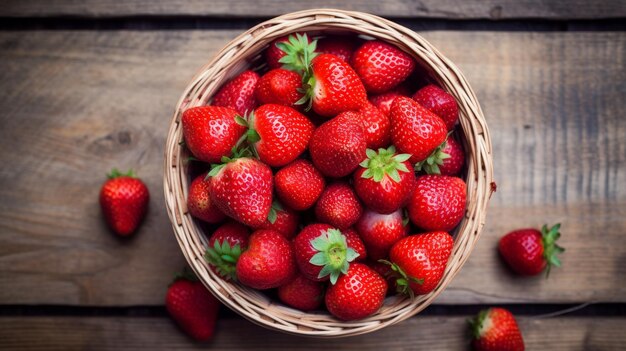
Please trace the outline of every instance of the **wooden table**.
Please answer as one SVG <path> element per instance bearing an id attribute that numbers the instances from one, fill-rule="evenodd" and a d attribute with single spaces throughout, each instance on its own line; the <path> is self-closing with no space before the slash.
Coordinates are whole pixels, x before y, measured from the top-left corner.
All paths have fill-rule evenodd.
<path id="1" fill-rule="evenodd" d="M 268 349 L 311 350 L 323 347 L 362 350 L 467 350 L 465 319 L 485 306 L 506 306 L 517 314 L 528 350 L 617 350 L 626 348 L 626 119 L 626 42 L 626 1 L 449 0 L 344 2 L 332 0 L 305 3 L 281 0 L 151 1 L 6 1 L 0 7 L 0 172 L 0 349 L 59 350 L 88 349 Z M 448 289 L 424 313 L 392 327 L 364 336 L 329 341 L 288 336 L 261 328 L 223 309 L 215 340 L 207 345 L 193 343 L 177 330 L 163 308 L 164 294 L 174 272 L 183 268 L 184 260 L 167 220 L 162 192 L 162 158 L 166 131 L 176 102 L 190 77 L 222 46 L 245 29 L 267 17 L 308 7 L 335 7 L 365 11 L 389 17 L 419 32 L 461 68 L 478 95 L 492 133 L 497 192 L 492 199 L 486 228 L 472 256 Z M 550 278 L 517 278 L 499 261 L 495 247 L 499 236 L 514 228 L 562 222 L 563 268 L 554 270 Z M 152 195 L 148 219 L 134 238 L 123 241 L 111 235 L 102 222 L 97 201 L 99 188 L 110 167 L 134 168 L 147 183 Z M 584 303 L 590 304 L 565 316 L 544 315 Z"/>

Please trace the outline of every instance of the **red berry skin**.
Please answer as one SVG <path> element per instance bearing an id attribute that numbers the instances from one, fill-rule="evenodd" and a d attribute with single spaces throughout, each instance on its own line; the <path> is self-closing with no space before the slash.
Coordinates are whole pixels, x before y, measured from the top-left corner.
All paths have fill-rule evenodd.
<path id="1" fill-rule="evenodd" d="M 235 122 L 236 111 L 230 108 L 211 106 L 201 106 L 185 110 L 182 116 L 183 133 L 185 144 L 194 156 L 201 161 L 209 163 L 220 163 L 223 156 L 230 156 L 233 148 L 236 144 L 239 138 L 246 132 L 246 128 L 240 125 Z"/>
<path id="2" fill-rule="evenodd" d="M 304 277 L 312 281 L 316 281 L 316 282 L 329 280 L 330 276 L 318 278 L 319 274 L 323 267 L 312 264 L 308 261 L 318 252 L 311 244 L 311 241 L 330 229 L 335 229 L 331 225 L 318 223 L 314 223 L 303 228 L 294 239 L 293 243 L 296 260 L 299 270 Z"/>
<path id="3" fill-rule="evenodd" d="M 480 313 L 478 318 L 481 322 L 472 322 L 474 329 L 474 338 L 472 342 L 473 349 L 477 351 L 525 351 L 524 341 L 514 316 L 508 310 L 501 308 L 491 308 Z"/>
<path id="4" fill-rule="evenodd" d="M 261 104 L 277 104 L 287 106 L 296 109 L 301 109 L 301 105 L 294 104 L 304 95 L 297 90 L 301 87 L 302 78 L 295 72 L 280 68 L 270 71 L 261 77 L 255 89 L 255 94 L 257 101 Z"/>
<path id="5" fill-rule="evenodd" d="M 383 259 L 388 257 L 389 251 L 394 244 L 407 235 L 407 228 L 403 223 L 402 212 L 400 209 L 390 214 L 382 214 L 367 210 L 361 217 L 355 226 L 356 229 L 366 246 L 370 259 L 375 260 Z"/>
<path id="6" fill-rule="evenodd" d="M 385 115 L 376 107 L 368 102 L 358 111 L 361 116 L 361 120 L 363 124 L 367 148 L 373 149 L 384 148 L 391 144 L 391 127 L 389 118 Z"/>
<path id="7" fill-rule="evenodd" d="M 350 62 L 353 54 L 357 47 L 357 40 L 352 37 L 344 37 L 337 36 L 333 37 L 329 37 L 323 38 L 318 40 L 316 50 L 317 53 L 331 54 L 336 56 L 342 60 L 348 63 Z"/>
<path id="8" fill-rule="evenodd" d="M 300 217 L 298 213 L 288 208 L 284 208 L 283 210 L 276 210 L 276 219 L 274 223 L 271 223 L 266 219 L 265 223 L 258 227 L 258 229 L 269 229 L 277 231 L 287 239 L 292 239 L 297 233 L 300 222 Z"/>
<path id="9" fill-rule="evenodd" d="M 338 182 L 329 185 L 321 195 L 315 207 L 315 214 L 318 221 L 329 224 L 342 230 L 350 227 L 355 224 L 363 212 L 363 208 L 358 198 L 350 186 L 344 182 Z"/>
<path id="10" fill-rule="evenodd" d="M 399 153 L 407 153 L 413 155 L 410 159 L 411 163 L 416 163 L 425 159 L 445 140 L 447 133 L 445 124 L 441 118 L 426 109 L 411 99 L 406 97 L 397 97 L 393 102 L 390 116 L 392 141 Z"/>
<path id="11" fill-rule="evenodd" d="M 415 67 L 415 62 L 410 55 L 395 47 L 384 42 L 375 40 L 364 43 L 360 48 L 356 50 L 352 58 L 352 65 L 365 86 L 367 92 L 376 94 L 387 91 L 395 87 L 404 81 L 413 71 Z"/>
<path id="12" fill-rule="evenodd" d="M 443 160 L 443 164 L 439 166 L 440 174 L 454 176 L 458 175 L 463 167 L 465 160 L 465 154 L 461 145 L 458 141 L 451 136 L 449 136 L 446 142 L 445 146 L 442 150 L 442 152 L 447 154 L 451 157 Z"/>
<path id="13" fill-rule="evenodd" d="M 309 144 L 309 150 L 313 163 L 316 167 L 323 175 L 334 178 L 340 178 L 348 175 L 353 172 L 366 157 L 366 139 L 362 124 L 360 120 L 361 115 L 355 112 L 349 111 L 341 114 L 329 121 L 323 124 L 315 130 Z"/>
<path id="14" fill-rule="evenodd" d="M 392 104 L 395 99 L 400 96 L 405 96 L 405 97 L 410 95 L 410 91 L 405 84 L 402 84 L 397 87 L 387 92 L 380 94 L 376 95 L 372 95 L 369 97 L 369 101 L 382 112 L 385 116 L 390 117 L 391 107 Z"/>
<path id="15" fill-rule="evenodd" d="M 284 43 L 288 42 L 289 34 L 284 36 L 280 37 L 271 42 L 265 52 L 265 58 L 268 65 L 270 69 L 282 68 L 282 63 L 279 62 L 280 59 L 286 55 L 286 54 L 275 45 L 278 43 Z M 309 43 L 311 42 L 310 38 L 311 37 L 307 36 Z M 294 33 L 289 35 L 295 35 Z M 302 32 L 298 34 L 303 34 Z"/>
<path id="16" fill-rule="evenodd" d="M 429 231 L 445 231 L 450 232 L 457 226 L 462 219 L 465 213 L 466 201 L 466 184 L 461 178 L 448 176 L 434 175 L 427 175 L 418 177 L 417 184 L 407 207 L 410 220 L 419 228 Z"/>
<path id="17" fill-rule="evenodd" d="M 409 288 L 417 295 L 421 295 L 429 293 L 435 289 L 443 276 L 448 260 L 451 254 L 454 242 L 452 236 L 445 232 L 428 232 L 428 233 L 412 235 L 402 239 L 392 246 L 390 253 L 390 261 L 398 266 L 405 272 L 408 277 L 412 277 L 416 279 L 423 279 L 422 284 L 415 282 L 409 280 Z"/>
<path id="18" fill-rule="evenodd" d="M 368 256 L 366 247 L 356 230 L 350 228 L 342 231 L 342 233 L 346 238 L 347 246 L 353 249 L 359 256 L 354 260 L 357 262 L 361 262 L 366 260 Z"/>
<path id="19" fill-rule="evenodd" d="M 273 167 L 281 167 L 295 160 L 301 153 L 305 151 L 313 133 L 314 127 L 313 123 L 309 121 L 307 117 L 294 109 L 289 107 L 275 104 L 267 104 L 258 108 L 254 113 L 253 121 L 251 127 L 260 135 L 260 140 L 254 144 L 256 150 L 261 161 Z"/>
<path id="20" fill-rule="evenodd" d="M 315 81 L 313 86 L 314 92 L 312 100 L 312 107 L 314 112 L 325 117 L 333 117 L 344 111 L 358 110 L 367 101 L 367 97 L 365 89 L 361 81 L 350 65 L 336 56 L 329 54 L 320 54 L 312 60 L 311 67 Z"/>
<path id="21" fill-rule="evenodd" d="M 409 172 L 399 172 L 400 182 L 396 182 L 387 175 L 380 182 L 376 182 L 373 178 L 363 178 L 363 174 L 367 169 L 363 167 L 358 168 L 353 177 L 353 184 L 356 193 L 363 202 L 365 206 L 369 209 L 382 214 L 390 214 L 405 206 L 408 202 L 416 184 L 416 178 L 412 166 L 408 161 L 401 162 L 408 168 Z"/>
<path id="22" fill-rule="evenodd" d="M 255 89 L 260 77 L 256 72 L 248 70 L 242 73 L 226 84 L 214 95 L 211 105 L 226 107 L 236 110 L 238 114 L 242 116 L 253 110 L 258 105 L 255 96 Z"/>
<path id="23" fill-rule="evenodd" d="M 383 263 L 378 261 L 368 260 L 366 263 L 368 267 L 369 267 L 376 272 L 385 279 L 387 286 L 387 296 L 395 292 L 395 279 L 393 275 L 393 271 L 389 264 Z"/>
<path id="24" fill-rule="evenodd" d="M 297 275 L 294 279 L 278 288 L 278 296 L 281 301 L 287 305 L 306 312 L 318 309 L 323 301 L 324 289 L 324 284 L 307 279 L 301 275 Z"/>
<path id="25" fill-rule="evenodd" d="M 180 279 L 176 281 L 168 288 L 165 300 L 167 310 L 170 315 L 187 335 L 198 341 L 207 341 L 211 339 L 213 335 L 220 303 L 200 282 Z"/>
<path id="26" fill-rule="evenodd" d="M 530 228 L 528 229 L 522 229 L 511 232 L 504 236 L 500 239 L 498 248 L 501 255 L 511 268 L 517 273 L 524 276 L 531 276 L 540 274 L 545 269 L 547 262 L 544 257 L 544 251 L 542 235 L 540 231 L 535 229 Z"/>
<path id="27" fill-rule="evenodd" d="M 257 230 L 250 236 L 249 241 L 248 249 L 244 252 L 240 256 L 236 266 L 237 277 L 240 282 L 245 285 L 252 288 L 261 290 L 275 288 L 285 284 L 291 280 L 295 275 L 297 271 L 293 249 L 289 241 L 278 232 L 271 230 Z"/>
<path id="28" fill-rule="evenodd" d="M 230 221 L 225 223 L 215 230 L 209 239 L 208 244 L 208 248 L 214 248 L 215 243 L 218 242 L 220 246 L 226 241 L 232 249 L 236 244 L 240 246 L 241 251 L 243 251 L 247 248 L 250 234 L 250 229 L 242 224 L 234 221 Z M 223 269 L 225 274 L 221 274 L 216 266 L 209 262 L 209 266 L 212 271 L 223 278 L 228 280 L 230 279 L 229 275 L 234 271 L 235 266 L 232 262 L 223 261 L 215 264 L 223 265 L 219 268 Z"/>
<path id="29" fill-rule="evenodd" d="M 110 228 L 117 234 L 121 236 L 128 236 L 136 231 L 144 218 L 148 208 L 149 198 L 149 192 L 147 187 L 140 179 L 129 176 L 120 176 L 107 180 L 102 186 L 99 197 L 101 209 L 105 219 Z"/>
<path id="30" fill-rule="evenodd" d="M 325 187 L 325 180 L 321 173 L 307 160 L 299 159 L 279 170 L 275 175 L 275 188 L 278 198 L 287 206 L 297 211 L 302 211 L 311 208 L 318 199 Z"/>
<path id="31" fill-rule="evenodd" d="M 459 118 L 459 114 L 458 105 L 453 96 L 435 85 L 431 84 L 418 90 L 413 96 L 413 99 L 421 105 L 441 118 L 445 122 L 447 130 L 449 131 L 453 130 Z"/>
<path id="32" fill-rule="evenodd" d="M 347 321 L 361 319 L 369 316 L 378 311 L 383 304 L 387 289 L 387 285 L 384 278 L 364 264 L 358 263 L 352 263 L 349 268 L 347 274 L 340 276 L 336 284 L 329 286 L 325 297 L 326 307 L 332 315 L 339 319 Z"/>
<path id="33" fill-rule="evenodd" d="M 211 194 L 211 199 L 220 210 L 228 216 L 248 226 L 257 227 L 265 223 L 271 209 L 273 184 L 272 172 L 269 167 L 256 159 L 246 158 L 239 158 L 226 164 L 212 179 L 213 190 Z"/>
<path id="34" fill-rule="evenodd" d="M 211 178 L 208 178 L 206 173 L 196 177 L 192 182 L 189 188 L 187 203 L 187 207 L 189 212 L 192 216 L 208 223 L 221 223 L 226 219 L 226 215 L 222 212 L 217 207 L 211 200 L 210 195 L 212 191 Z"/>

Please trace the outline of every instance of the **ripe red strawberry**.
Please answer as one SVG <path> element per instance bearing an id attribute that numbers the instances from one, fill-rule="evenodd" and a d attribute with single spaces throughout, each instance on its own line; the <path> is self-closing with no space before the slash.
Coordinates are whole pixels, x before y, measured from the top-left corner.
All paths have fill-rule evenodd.
<path id="1" fill-rule="evenodd" d="M 307 279 L 302 275 L 297 275 L 294 279 L 278 288 L 278 297 L 285 304 L 303 311 L 310 311 L 319 308 L 323 300 L 324 288 L 324 284 Z"/>
<path id="2" fill-rule="evenodd" d="M 411 56 L 394 46 L 381 41 L 367 41 L 359 48 L 355 52 L 352 58 L 352 65 L 369 93 L 381 93 L 390 90 L 402 82 L 411 75 L 415 67 L 415 62 Z"/>
<path id="3" fill-rule="evenodd" d="M 389 251 L 394 244 L 407 235 L 407 226 L 402 215 L 402 210 L 399 209 L 391 214 L 382 214 L 371 211 L 365 211 L 357 223 L 355 227 L 361 238 L 365 244 L 370 259 L 375 260 L 382 259 L 388 257 Z"/>
<path id="4" fill-rule="evenodd" d="M 227 222 L 214 231 L 208 242 L 208 247 L 205 253 L 205 258 L 214 272 L 223 278 L 236 280 L 235 267 L 237 261 L 241 253 L 247 249 L 250 230 L 245 226 L 237 222 Z"/>
<path id="5" fill-rule="evenodd" d="M 258 105 L 255 96 L 255 89 L 260 77 L 256 72 L 248 70 L 243 72 L 223 86 L 214 96 L 210 105 L 226 107 L 236 110 L 242 116 L 253 110 Z"/>
<path id="6" fill-rule="evenodd" d="M 455 140 L 452 136 L 448 136 L 447 140 L 430 156 L 425 160 L 417 164 L 414 170 L 419 171 L 423 170 L 429 174 L 437 174 L 454 176 L 459 174 L 464 164 L 465 158 L 465 154 L 459 142 Z"/>
<path id="7" fill-rule="evenodd" d="M 137 230 L 147 211 L 149 200 L 149 192 L 147 187 L 140 179 L 136 178 L 132 170 L 124 174 L 114 168 L 108 176 L 109 179 L 103 184 L 100 192 L 99 199 L 102 212 L 107 223 L 114 232 L 121 236 L 128 236 Z"/>
<path id="8" fill-rule="evenodd" d="M 297 234 L 300 217 L 298 213 L 288 208 L 283 207 L 280 203 L 274 202 L 268 218 L 261 226 L 257 227 L 257 229 L 269 229 L 277 231 L 286 238 L 289 239 L 293 238 Z"/>
<path id="9" fill-rule="evenodd" d="M 346 237 L 338 230 L 327 224 L 311 224 L 302 229 L 293 241 L 296 262 L 302 274 L 308 279 L 315 281 L 321 281 L 330 280 L 333 285 L 336 282 L 339 276 L 347 272 L 350 262 L 356 259 L 357 255 L 356 251 L 348 245 Z"/>
<path id="10" fill-rule="evenodd" d="M 192 281 L 185 279 L 179 279 L 172 283 L 168 288 L 165 300 L 166 309 L 170 315 L 187 335 L 198 341 L 206 341 L 211 339 L 213 335 L 220 303 L 199 281 Z"/>
<path id="11" fill-rule="evenodd" d="M 393 102 L 390 116 L 392 141 L 399 152 L 411 154 L 411 163 L 416 163 L 425 159 L 439 146 L 443 143 L 447 134 L 445 124 L 443 120 L 411 99 L 406 97 L 397 97 Z"/>
<path id="12" fill-rule="evenodd" d="M 508 310 L 501 308 L 492 308 L 481 311 L 476 318 L 470 321 L 473 338 L 472 344 L 475 351 L 524 351 L 525 348 L 522 336 L 514 317 Z"/>
<path id="13" fill-rule="evenodd" d="M 411 165 L 408 161 L 410 154 L 396 154 L 393 145 L 387 149 L 380 148 L 377 152 L 371 149 L 366 150 L 367 158 L 360 165 L 353 177 L 355 191 L 366 207 L 379 213 L 388 214 L 393 212 L 406 205 L 411 194 L 415 186 L 415 176 Z"/>
<path id="14" fill-rule="evenodd" d="M 252 143 L 261 161 L 273 167 L 278 167 L 283 166 L 293 161 L 306 149 L 314 129 L 314 125 L 309 121 L 307 117 L 290 107 L 274 104 L 267 104 L 261 106 L 249 116 L 249 122 L 248 141 Z M 237 120 L 242 124 L 243 120 Z"/>
<path id="15" fill-rule="evenodd" d="M 246 128 L 236 123 L 235 117 L 238 113 L 234 110 L 229 108 L 212 106 L 201 106 L 185 110 L 182 116 L 183 133 L 185 144 L 196 158 L 207 163 L 218 163 L 223 156 L 231 156 L 233 148 L 242 135 L 244 135 Z"/>
<path id="16" fill-rule="evenodd" d="M 367 258 L 367 252 L 366 247 L 356 230 L 350 228 L 342 231 L 342 233 L 346 238 L 347 246 L 353 249 L 358 255 L 355 260 L 357 262 L 365 261 Z"/>
<path id="17" fill-rule="evenodd" d="M 298 109 L 302 106 L 295 103 L 303 97 L 303 94 L 297 90 L 301 88 L 302 80 L 298 73 L 284 69 L 279 68 L 270 71 L 261 77 L 257 85 L 255 92 L 256 98 L 260 104 L 278 104 Z"/>
<path id="18" fill-rule="evenodd" d="M 366 265 L 377 273 L 384 278 L 387 284 L 387 293 L 388 295 L 396 291 L 395 284 L 395 280 L 394 273 L 389 264 L 378 261 L 367 260 Z"/>
<path id="19" fill-rule="evenodd" d="M 187 201 L 187 207 L 190 214 L 194 217 L 209 223 L 220 223 L 226 219 L 226 215 L 218 209 L 216 205 L 211 201 L 210 196 L 212 189 L 211 185 L 212 181 L 211 178 L 208 178 L 206 173 L 196 177 L 192 182 L 190 186 Z"/>
<path id="20" fill-rule="evenodd" d="M 212 178 L 213 191 L 211 193 L 211 199 L 220 210 L 230 217 L 246 225 L 253 227 L 262 225 L 266 221 L 271 209 L 273 184 L 271 168 L 256 159 L 242 157 L 230 161 L 223 165 L 213 168 L 209 174 Z"/>
<path id="21" fill-rule="evenodd" d="M 371 315 L 378 311 L 383 304 L 387 289 L 387 285 L 384 278 L 364 264 L 354 263 L 350 265 L 347 273 L 339 277 L 335 285 L 329 285 L 325 298 L 326 307 L 332 315 L 342 320 L 352 320 L 361 319 Z"/>
<path id="22" fill-rule="evenodd" d="M 283 44 L 289 44 L 297 48 L 307 47 L 306 43 L 311 43 L 311 41 L 305 34 L 297 33 L 294 35 L 288 35 L 280 37 L 271 42 L 269 46 L 265 52 L 265 58 L 268 65 L 271 69 L 281 68 L 283 65 L 282 59 L 288 54 L 283 50 L 287 47 Z M 301 45 L 300 41 L 304 40 L 305 45 Z M 313 53 L 315 49 L 315 45 L 313 51 Z"/>
<path id="23" fill-rule="evenodd" d="M 366 140 L 362 124 L 359 119 L 361 117 L 358 113 L 349 111 L 341 114 L 329 121 L 323 124 L 315 130 L 309 144 L 309 150 L 313 163 L 321 173 L 329 177 L 338 178 L 346 176 L 353 172 L 366 157 Z"/>
<path id="24" fill-rule="evenodd" d="M 428 232 L 428 233 L 412 235 L 402 239 L 392 246 L 390 253 L 390 258 L 392 270 L 397 274 L 396 285 L 399 293 L 408 294 L 412 296 L 413 294 L 420 295 L 427 294 L 435 289 L 443 276 L 448 260 L 451 254 L 454 242 L 452 236 L 445 232 Z"/>
<path id="25" fill-rule="evenodd" d="M 548 275 L 552 266 L 560 267 L 561 263 L 556 254 L 564 253 L 564 249 L 555 243 L 560 237 L 560 224 L 557 224 L 549 229 L 545 224 L 540 231 L 532 228 L 516 230 L 507 234 L 500 239 L 499 244 L 499 252 L 507 264 L 516 272 L 521 275 L 528 276 L 537 275 L 546 269 L 546 276 Z"/>
<path id="26" fill-rule="evenodd" d="M 275 288 L 287 283 L 295 276 L 297 269 L 293 249 L 289 241 L 278 232 L 271 230 L 257 230 L 250 236 L 249 241 L 248 249 L 240 255 L 239 259 L 236 266 L 236 272 L 238 280 L 243 284 L 252 288 L 261 290 L 266 289 Z"/>
<path id="27" fill-rule="evenodd" d="M 327 37 L 323 38 L 318 41 L 316 50 L 318 53 L 331 54 L 336 56 L 348 63 L 349 63 L 353 54 L 357 47 L 357 40 L 352 37 L 332 36 L 334 37 Z"/>
<path id="28" fill-rule="evenodd" d="M 432 175 L 418 176 L 416 188 L 411 197 L 407 208 L 410 220 L 418 227 L 428 231 L 445 231 L 450 232 L 456 227 L 464 216 L 466 203 L 466 184 L 461 178 L 449 176 Z"/>
<path id="29" fill-rule="evenodd" d="M 346 229 L 356 223 L 363 211 L 362 205 L 351 187 L 346 182 L 338 182 L 329 185 L 321 195 L 315 207 L 315 214 L 317 219 L 321 222 L 329 224 L 340 229 Z"/>
<path id="30" fill-rule="evenodd" d="M 364 106 L 358 111 L 361 116 L 361 120 L 363 124 L 367 148 L 376 149 L 386 147 L 391 143 L 391 127 L 389 118 L 382 113 L 379 109 L 367 101 Z"/>
<path id="31" fill-rule="evenodd" d="M 276 194 L 284 204 L 298 211 L 305 210 L 313 206 L 321 194 L 325 187 L 325 181 L 321 173 L 307 160 L 299 159 L 279 170 L 275 175 L 275 186 Z"/>
<path id="32" fill-rule="evenodd" d="M 390 117 L 391 106 L 396 97 L 403 96 L 409 96 L 410 92 L 409 88 L 404 84 L 402 84 L 397 87 L 387 92 L 377 95 L 373 95 L 369 97 L 369 101 L 382 112 L 385 116 Z"/>
<path id="33" fill-rule="evenodd" d="M 459 116 L 458 105 L 453 96 L 435 85 L 431 84 L 418 90 L 413 96 L 414 100 L 427 109 L 439 116 L 445 123 L 448 131 L 453 130 L 456 123 L 457 123 Z"/>

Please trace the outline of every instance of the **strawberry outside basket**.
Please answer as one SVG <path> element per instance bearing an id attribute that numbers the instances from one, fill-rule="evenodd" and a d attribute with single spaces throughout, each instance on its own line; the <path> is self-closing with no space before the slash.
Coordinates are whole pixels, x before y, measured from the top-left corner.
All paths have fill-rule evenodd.
<path id="1" fill-rule="evenodd" d="M 341 337 L 368 333 L 402 321 L 422 311 L 442 292 L 460 270 L 472 251 L 484 226 L 487 206 L 493 189 L 492 146 L 486 122 L 474 92 L 460 70 L 423 38 L 409 29 L 382 18 L 365 13 L 328 9 L 313 9 L 283 15 L 257 25 L 231 41 L 192 79 L 179 100 L 167 136 L 164 165 L 164 189 L 167 210 L 178 242 L 189 264 L 206 287 L 226 306 L 253 322 L 268 328 L 292 334 L 319 337 Z M 442 88 L 454 96 L 459 104 L 460 124 L 467 157 L 466 161 L 467 205 L 465 216 L 453 234 L 455 238 L 453 251 L 440 284 L 429 294 L 411 298 L 399 296 L 388 297 L 380 311 L 365 319 L 347 322 L 340 321 L 326 312 L 305 313 L 288 307 L 258 291 L 222 279 L 212 272 L 203 257 L 209 234 L 204 232 L 188 212 L 186 206 L 187 191 L 190 180 L 187 164 L 188 151 L 181 145 L 182 136 L 181 115 L 188 108 L 207 104 L 222 84 L 249 67 L 254 67 L 260 59 L 260 55 L 272 40 L 293 32 L 324 33 L 351 32 L 376 38 L 395 45 L 413 56 L 416 60 Z"/>

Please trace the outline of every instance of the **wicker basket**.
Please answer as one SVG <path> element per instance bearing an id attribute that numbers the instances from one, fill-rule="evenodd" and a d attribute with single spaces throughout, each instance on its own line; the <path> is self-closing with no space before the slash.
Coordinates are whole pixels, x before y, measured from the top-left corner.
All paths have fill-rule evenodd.
<path id="1" fill-rule="evenodd" d="M 316 9 L 287 14 L 260 24 L 237 37 L 227 45 L 195 76 L 182 95 L 169 129 L 165 152 L 164 189 L 167 209 L 177 239 L 188 262 L 200 279 L 221 302 L 253 322 L 268 328 L 293 334 L 320 337 L 340 337 L 368 333 L 399 322 L 412 316 L 424 309 L 442 292 L 465 263 L 478 239 L 484 223 L 488 201 L 492 192 L 492 168 L 491 143 L 486 123 L 474 93 L 463 75 L 457 67 L 420 36 L 408 29 L 382 18 L 364 13 L 325 9 Z M 432 293 L 411 299 L 398 296 L 388 297 L 380 311 L 366 319 L 349 322 L 339 321 L 326 312 L 306 313 L 289 308 L 269 298 L 261 292 L 225 281 L 212 272 L 203 258 L 207 239 L 186 208 L 187 189 L 190 181 L 185 160 L 188 152 L 178 144 L 182 139 L 181 116 L 184 109 L 206 104 L 219 87 L 226 81 L 247 68 L 256 64 L 260 54 L 273 39 L 296 31 L 317 32 L 353 32 L 377 38 L 396 45 L 412 55 L 442 87 L 454 96 L 459 103 L 460 119 L 467 159 L 467 205 L 466 214 L 456 231 L 453 252 L 439 286 Z"/>

